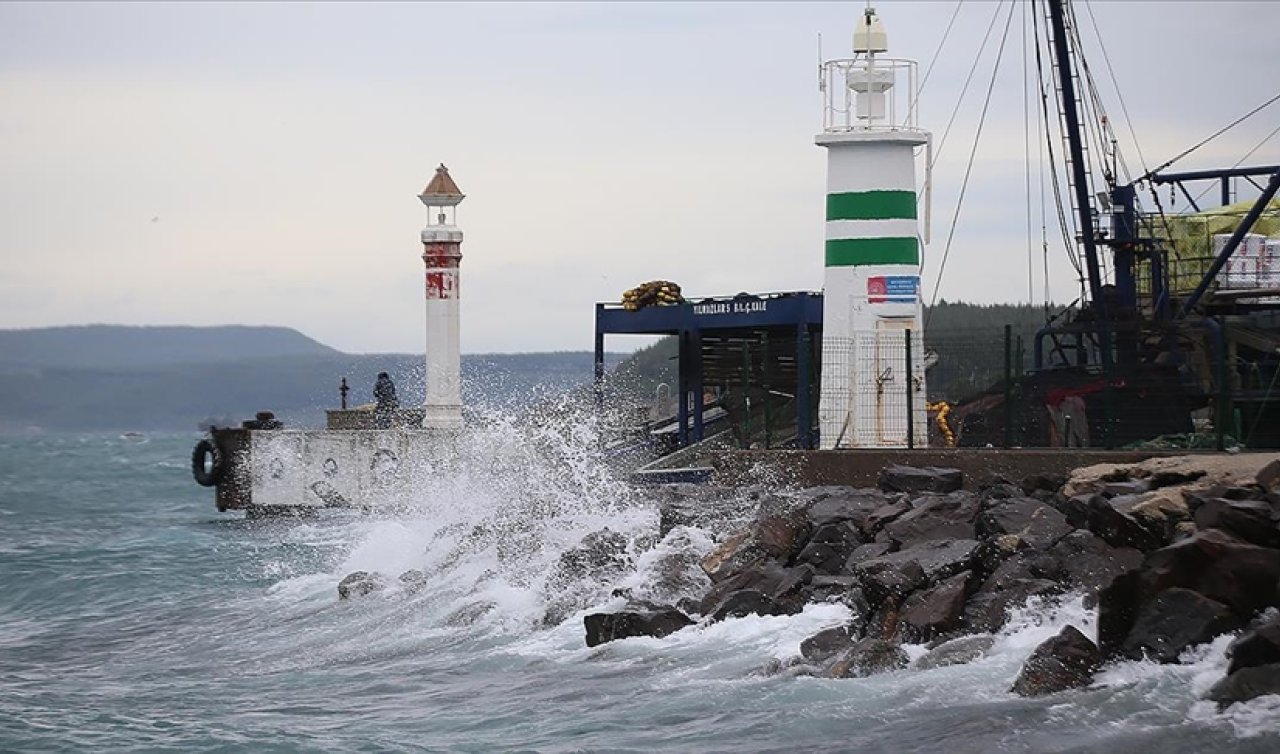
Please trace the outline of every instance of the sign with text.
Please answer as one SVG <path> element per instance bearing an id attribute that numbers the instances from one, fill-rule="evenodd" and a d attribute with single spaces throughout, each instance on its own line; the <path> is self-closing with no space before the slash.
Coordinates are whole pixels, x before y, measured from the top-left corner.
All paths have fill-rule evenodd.
<path id="1" fill-rule="evenodd" d="M 733 314 L 744 314 L 768 311 L 768 301 L 756 298 L 741 297 L 733 300 L 698 303 L 693 305 L 693 313 L 697 316 Z"/>
<path id="2" fill-rule="evenodd" d="M 867 294 L 869 303 L 915 303 L 919 293 L 919 276 L 908 275 L 898 276 L 872 276 L 867 279 Z"/>

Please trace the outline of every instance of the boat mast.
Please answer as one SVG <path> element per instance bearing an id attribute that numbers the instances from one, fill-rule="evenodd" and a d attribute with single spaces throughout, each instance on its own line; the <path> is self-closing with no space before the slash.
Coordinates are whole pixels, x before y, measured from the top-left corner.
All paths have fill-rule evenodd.
<path id="1" fill-rule="evenodd" d="M 1099 320 L 1105 320 L 1107 313 L 1101 290 L 1102 286 L 1097 245 L 1093 227 L 1092 206 L 1085 166 L 1081 130 L 1065 20 L 1065 0 L 1046 0 L 1051 24 L 1054 64 L 1057 69 L 1064 125 L 1067 138 L 1081 239 L 1084 249 L 1089 285 L 1091 304 Z"/>

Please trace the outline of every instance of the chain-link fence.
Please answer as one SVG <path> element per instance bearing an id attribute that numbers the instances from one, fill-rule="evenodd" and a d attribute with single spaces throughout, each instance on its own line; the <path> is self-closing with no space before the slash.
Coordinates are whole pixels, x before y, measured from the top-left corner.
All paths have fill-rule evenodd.
<path id="1" fill-rule="evenodd" d="M 1216 324 L 1161 331 L 1134 327 L 1112 331 L 1083 328 L 1017 332 L 1012 328 L 917 333 L 901 330 L 863 332 L 846 339 L 824 339 L 819 419 L 821 447 L 1106 447 L 1219 448 L 1239 443 L 1261 448 L 1280 445 L 1275 396 L 1280 367 L 1279 340 L 1252 330 L 1228 333 Z"/>
<path id="2" fill-rule="evenodd" d="M 895 329 L 855 333 L 851 338 L 824 338 L 822 348 L 822 374 L 819 413 L 821 446 L 825 448 L 852 447 L 911 447 L 927 445 L 927 418 L 924 406 L 926 391 L 926 356 L 924 344 L 907 329 Z"/>

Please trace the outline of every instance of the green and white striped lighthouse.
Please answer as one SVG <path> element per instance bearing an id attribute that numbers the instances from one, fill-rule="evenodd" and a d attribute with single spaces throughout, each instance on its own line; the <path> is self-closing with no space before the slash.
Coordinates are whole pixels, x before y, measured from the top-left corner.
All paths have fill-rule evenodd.
<path id="1" fill-rule="evenodd" d="M 887 58 L 887 35 L 873 8 L 868 7 L 854 34 L 854 58 L 824 61 L 819 84 L 825 99 L 823 131 L 815 141 L 828 152 L 825 230 L 824 322 L 819 413 L 821 447 L 905 447 L 912 441 L 924 445 L 927 434 L 927 414 L 925 406 L 920 269 L 922 254 L 918 207 L 927 207 L 916 192 L 916 155 L 921 148 L 929 149 L 930 134 L 915 125 L 916 61 Z M 911 374 L 907 374 L 907 330 L 912 342 Z M 907 416 L 913 416 L 910 439 Z M 908 390 L 913 396 L 909 413 Z"/>

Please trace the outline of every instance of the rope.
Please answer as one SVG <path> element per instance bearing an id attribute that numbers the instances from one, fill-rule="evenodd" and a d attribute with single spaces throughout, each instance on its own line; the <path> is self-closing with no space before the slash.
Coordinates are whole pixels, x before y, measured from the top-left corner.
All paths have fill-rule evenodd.
<path id="1" fill-rule="evenodd" d="M 934 288 L 925 321 L 926 331 L 940 290 L 945 269 L 970 177 L 998 74 L 1013 14 L 1013 5 L 1011 4 L 1007 15 L 1002 37 L 993 68 L 991 78 L 980 115 L 973 146 L 969 157 L 956 206 L 938 272 L 938 283 Z"/>

